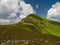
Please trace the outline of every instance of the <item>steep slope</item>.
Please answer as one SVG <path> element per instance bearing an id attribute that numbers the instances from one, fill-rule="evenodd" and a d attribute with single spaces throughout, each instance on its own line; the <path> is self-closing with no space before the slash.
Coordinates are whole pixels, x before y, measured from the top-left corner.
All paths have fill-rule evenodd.
<path id="1" fill-rule="evenodd" d="M 21 24 L 22 22 L 25 28 L 27 27 L 27 29 L 31 29 L 33 31 L 41 32 L 42 33 L 49 34 L 53 35 L 58 36 L 60 37 L 60 23 L 53 21 L 43 18 L 37 16 L 33 14 L 30 15 L 21 21 Z"/>

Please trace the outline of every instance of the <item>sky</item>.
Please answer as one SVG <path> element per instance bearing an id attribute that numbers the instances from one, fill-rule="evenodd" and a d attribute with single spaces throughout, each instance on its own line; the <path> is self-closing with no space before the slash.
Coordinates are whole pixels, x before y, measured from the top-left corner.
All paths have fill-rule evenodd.
<path id="1" fill-rule="evenodd" d="M 60 0 L 25 0 L 25 2 L 31 4 L 36 12 L 36 14 L 42 16 L 42 17 L 46 17 L 47 16 L 47 12 L 52 6 L 54 4 L 57 2 L 60 2 Z M 35 6 L 38 5 L 38 7 Z"/>
<path id="2" fill-rule="evenodd" d="M 55 21 L 60 22 L 60 0 L 0 0 L 0 25 L 4 25 L 15 24 L 19 22 L 23 19 L 25 18 L 30 14 L 35 14 L 41 17 L 47 18 L 47 19 Z"/>

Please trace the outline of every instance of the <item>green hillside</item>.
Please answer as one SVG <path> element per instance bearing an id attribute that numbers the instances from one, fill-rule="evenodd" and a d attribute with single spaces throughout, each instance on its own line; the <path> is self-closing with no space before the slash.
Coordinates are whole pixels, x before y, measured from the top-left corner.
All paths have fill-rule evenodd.
<path id="1" fill-rule="evenodd" d="M 57 42 L 54 42 L 54 41 L 60 41 L 60 23 L 43 18 L 40 17 L 33 14 L 32 14 L 26 17 L 25 19 L 24 19 L 22 21 L 16 24 L 13 24 L 13 25 L 0 25 L 0 41 L 3 41 L 3 40 L 8 40 L 8 39 L 17 39 L 17 40 L 23 40 L 24 39 L 24 40 L 28 40 L 29 39 L 29 40 L 40 40 L 40 39 L 43 39 L 43 42 L 42 43 L 41 42 L 39 42 L 39 45 L 41 44 L 41 45 L 43 45 L 43 43 L 45 44 L 44 42 L 44 40 L 49 40 L 50 42 L 48 42 L 48 44 L 45 45 L 48 45 L 49 43 L 52 43 L 52 45 L 57 45 L 57 44 L 53 44 Z M 60 42 L 57 43 L 60 44 Z M 37 41 L 36 42 L 38 43 Z M 53 41 L 53 40 L 55 40 Z"/>
<path id="2" fill-rule="evenodd" d="M 30 15 L 21 21 L 21 24 L 22 22 L 25 27 L 23 28 L 31 29 L 31 31 L 35 31 L 40 32 L 45 34 L 49 34 L 53 35 L 58 36 L 60 37 L 60 23 L 53 21 L 43 18 L 39 17 L 35 15 L 32 14 Z"/>

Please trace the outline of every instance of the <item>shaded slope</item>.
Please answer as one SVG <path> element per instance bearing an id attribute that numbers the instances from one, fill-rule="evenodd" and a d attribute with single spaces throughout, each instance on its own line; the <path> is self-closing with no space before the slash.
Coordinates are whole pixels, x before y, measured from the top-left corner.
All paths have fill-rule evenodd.
<path id="1" fill-rule="evenodd" d="M 33 28 L 35 28 L 34 26 L 30 25 L 27 24 L 27 27 L 25 24 L 19 23 L 15 25 L 11 25 L 7 26 L 9 25 L 5 26 L 0 26 L 0 40 L 8 40 L 9 38 L 14 39 L 31 39 L 35 38 L 42 39 L 40 38 L 47 39 L 56 39 L 60 40 L 60 37 L 57 37 L 49 34 L 45 34 L 38 32 L 37 33 L 37 28 L 36 31 L 32 29 Z M 32 26 L 32 28 L 30 27 Z M 28 28 L 28 26 L 29 26 L 29 27 Z M 32 32 L 32 30 L 33 30 L 33 31 Z"/>

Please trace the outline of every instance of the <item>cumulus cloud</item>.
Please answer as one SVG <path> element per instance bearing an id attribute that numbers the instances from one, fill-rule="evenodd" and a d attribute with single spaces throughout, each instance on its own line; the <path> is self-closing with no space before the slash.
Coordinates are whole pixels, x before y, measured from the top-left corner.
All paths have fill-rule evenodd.
<path id="1" fill-rule="evenodd" d="M 33 8 L 30 4 L 26 4 L 24 1 L 20 1 L 20 9 L 21 7 L 20 11 L 21 9 L 20 13 L 20 15 L 21 13 L 20 18 L 24 18 L 29 14 L 35 13 L 34 12 Z"/>
<path id="2" fill-rule="evenodd" d="M 52 8 L 49 9 L 47 14 L 47 18 L 51 20 L 53 20 L 59 22 L 60 22 L 60 2 L 55 3 L 53 6 L 52 4 Z"/>
<path id="3" fill-rule="evenodd" d="M 33 7 L 29 4 L 25 3 L 24 0 L 0 0 L 0 25 L 12 24 L 16 23 L 20 21 L 27 16 L 32 13 L 34 13 Z"/>

